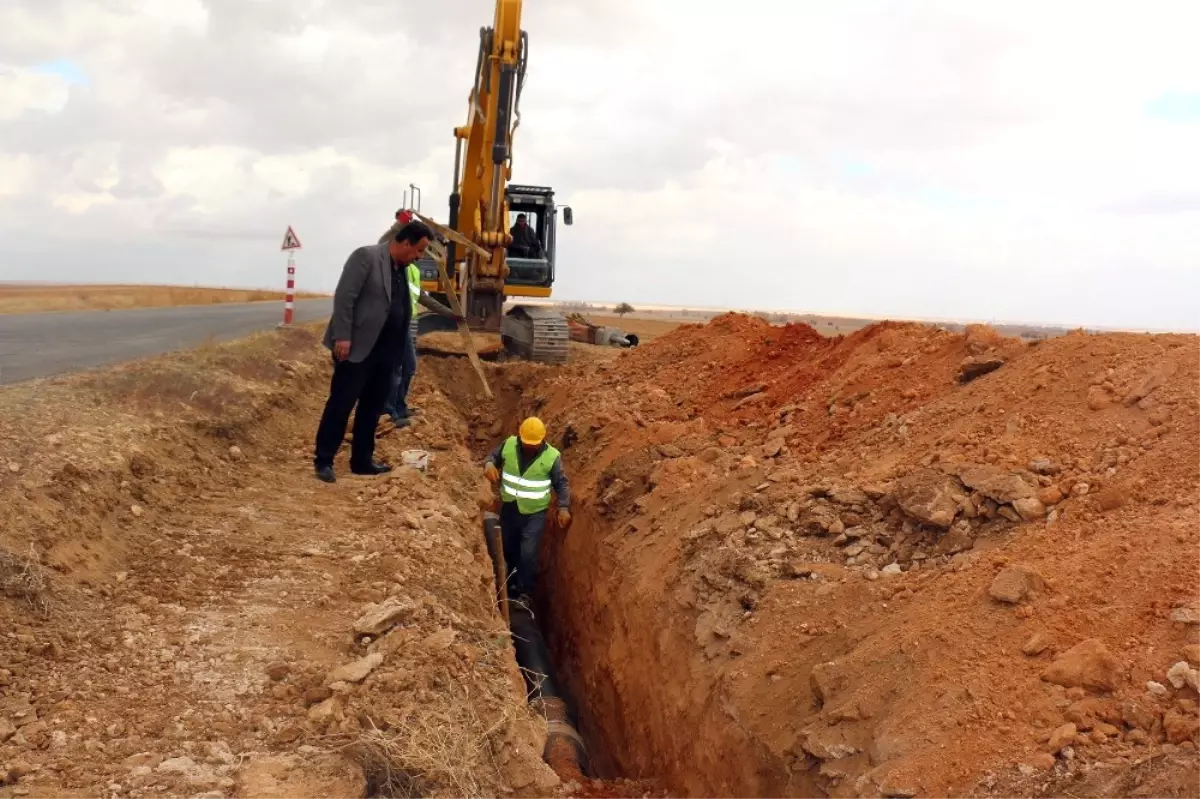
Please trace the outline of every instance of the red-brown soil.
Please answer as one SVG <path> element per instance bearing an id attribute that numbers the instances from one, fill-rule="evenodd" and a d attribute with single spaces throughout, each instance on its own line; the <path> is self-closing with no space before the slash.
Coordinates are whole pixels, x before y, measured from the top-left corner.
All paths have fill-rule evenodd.
<path id="1" fill-rule="evenodd" d="M 1032 345 L 972 327 L 965 336 L 918 325 L 878 324 L 843 338 L 824 338 L 806 326 L 775 327 L 731 314 L 702 327 L 687 327 L 631 352 L 551 373 L 534 367 L 509 367 L 505 414 L 538 413 L 563 445 L 576 499 L 576 524 L 548 546 L 550 638 L 602 764 L 628 777 L 660 777 L 672 792 L 694 795 L 796 795 L 1125 794 L 1197 795 L 1197 691 L 1172 685 L 1166 672 L 1181 660 L 1196 665 L 1198 485 L 1197 339 L 1193 336 L 1071 335 Z M 963 384 L 956 379 L 966 361 L 1003 360 L 1001 368 Z M 1080 683 L 1079 669 L 1102 673 Z"/>
<path id="2" fill-rule="evenodd" d="M 1199 796 L 1196 746 L 1200 605 L 1200 347 L 1195 336 L 1069 335 L 1032 345 L 974 327 L 964 335 L 916 325 L 878 324 L 838 339 L 731 315 L 668 333 L 630 352 L 573 345 L 573 366 L 485 363 L 496 403 L 481 402 L 476 377 L 463 357 L 423 357 L 413 392 L 426 416 L 409 430 L 380 429 L 380 455 L 398 464 L 408 448 L 431 453 L 430 470 L 316 483 L 308 457 L 330 367 L 312 329 L 273 332 L 244 342 L 0 391 L 0 794 L 64 796 L 512 795 Z M 480 530 L 481 454 L 532 411 L 544 417 L 571 473 L 576 520 L 569 532 L 549 534 L 539 612 L 603 781 L 553 771 L 542 760 L 546 724 L 527 703 L 500 615 Z M 390 619 L 376 632 L 355 635 L 373 613 Z M 987 372 L 963 383 L 963 368 Z"/>
<path id="3" fill-rule="evenodd" d="M 405 449 L 426 449 L 432 456 L 426 473 L 402 468 L 378 480 L 352 477 L 341 458 L 339 483 L 327 487 L 312 476 L 311 441 L 328 383 L 328 358 L 313 329 L 294 329 L 133 365 L 3 389 L 0 398 L 0 796 L 190 796 L 545 795 L 562 789 L 542 758 L 546 724 L 527 705 L 502 621 L 496 613 L 492 577 L 473 498 L 478 479 L 456 410 L 426 381 L 413 391 L 426 416 L 406 432 L 380 430 L 379 455 L 398 464 Z M 396 616 L 374 635 L 356 636 L 356 619 L 388 600 L 397 604 Z M 356 662 L 370 674 L 342 676 L 336 670 Z"/>

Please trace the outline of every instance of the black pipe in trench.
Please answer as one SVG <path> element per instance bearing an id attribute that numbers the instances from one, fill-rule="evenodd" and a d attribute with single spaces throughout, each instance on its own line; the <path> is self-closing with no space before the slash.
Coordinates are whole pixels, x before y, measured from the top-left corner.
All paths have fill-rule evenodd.
<path id="1" fill-rule="evenodd" d="M 548 724 L 548 736 L 543 756 L 549 761 L 549 754 L 556 743 L 566 743 L 566 747 L 558 747 L 561 751 L 568 752 L 580 774 L 589 775 L 590 767 L 586 745 L 574 724 L 567 700 L 554 680 L 548 649 L 531 610 L 522 604 L 509 603 L 510 630 L 512 635 L 516 658 L 527 684 L 531 703 L 541 702 Z M 492 543 L 500 541 L 498 516 L 493 513 L 484 513 L 485 540 L 494 564 L 498 561 Z"/>

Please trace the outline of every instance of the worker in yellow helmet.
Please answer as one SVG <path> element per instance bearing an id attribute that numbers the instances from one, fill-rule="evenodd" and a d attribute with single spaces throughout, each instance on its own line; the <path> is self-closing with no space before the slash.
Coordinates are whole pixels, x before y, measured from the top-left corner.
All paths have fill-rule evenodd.
<path id="1" fill-rule="evenodd" d="M 485 477 L 494 485 L 498 484 L 501 502 L 500 524 L 506 563 L 516 568 L 515 586 L 510 585 L 510 593 L 515 601 L 526 600 L 532 595 L 537 575 L 539 547 L 546 527 L 546 515 L 551 505 L 551 490 L 557 498 L 556 520 L 559 528 L 565 531 L 571 523 L 569 485 L 559 451 L 545 441 L 546 429 L 542 421 L 534 416 L 524 420 L 520 426 L 518 436 L 511 436 L 494 450 L 485 461 Z"/>

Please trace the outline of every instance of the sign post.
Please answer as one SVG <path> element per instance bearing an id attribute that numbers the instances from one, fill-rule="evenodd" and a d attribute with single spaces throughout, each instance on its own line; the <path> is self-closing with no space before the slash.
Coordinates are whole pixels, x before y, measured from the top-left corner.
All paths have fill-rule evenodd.
<path id="1" fill-rule="evenodd" d="M 301 243 L 292 228 L 289 224 L 280 250 L 288 253 L 287 270 L 287 288 L 285 300 L 284 318 L 281 327 L 286 327 L 292 324 L 294 308 L 295 270 L 294 252 L 301 248 Z"/>

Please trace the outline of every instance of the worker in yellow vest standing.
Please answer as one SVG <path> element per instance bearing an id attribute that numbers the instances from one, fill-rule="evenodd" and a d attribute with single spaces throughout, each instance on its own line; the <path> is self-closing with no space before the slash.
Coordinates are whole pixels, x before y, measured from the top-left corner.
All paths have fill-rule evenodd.
<path id="1" fill-rule="evenodd" d="M 510 567 L 515 566 L 515 586 L 510 576 L 510 597 L 515 601 L 528 601 L 536 584 L 540 544 L 546 528 L 546 516 L 551 506 L 551 491 L 557 499 L 556 523 L 564 532 L 571 524 L 569 484 L 559 451 L 545 441 L 546 429 L 542 421 L 534 416 L 522 421 L 518 436 L 511 436 L 494 450 L 485 461 L 485 477 L 494 485 L 498 484 L 501 502 L 500 524 L 505 561 Z"/>
<path id="2" fill-rule="evenodd" d="M 408 407 L 407 398 L 417 366 L 416 340 L 411 330 L 395 363 L 390 393 L 384 409 L 397 427 L 404 427 L 410 424 L 412 417 L 420 413 L 420 409 Z M 457 322 L 462 319 L 449 308 L 436 301 L 422 290 L 420 270 L 415 262 L 408 262 L 405 271 L 406 282 L 412 306 L 412 318 L 416 318 L 419 312 L 418 307 L 423 305 L 433 312 Z M 386 240 L 392 232 L 411 221 L 413 217 L 412 212 L 403 209 L 396 211 L 396 222 L 380 241 Z"/>

